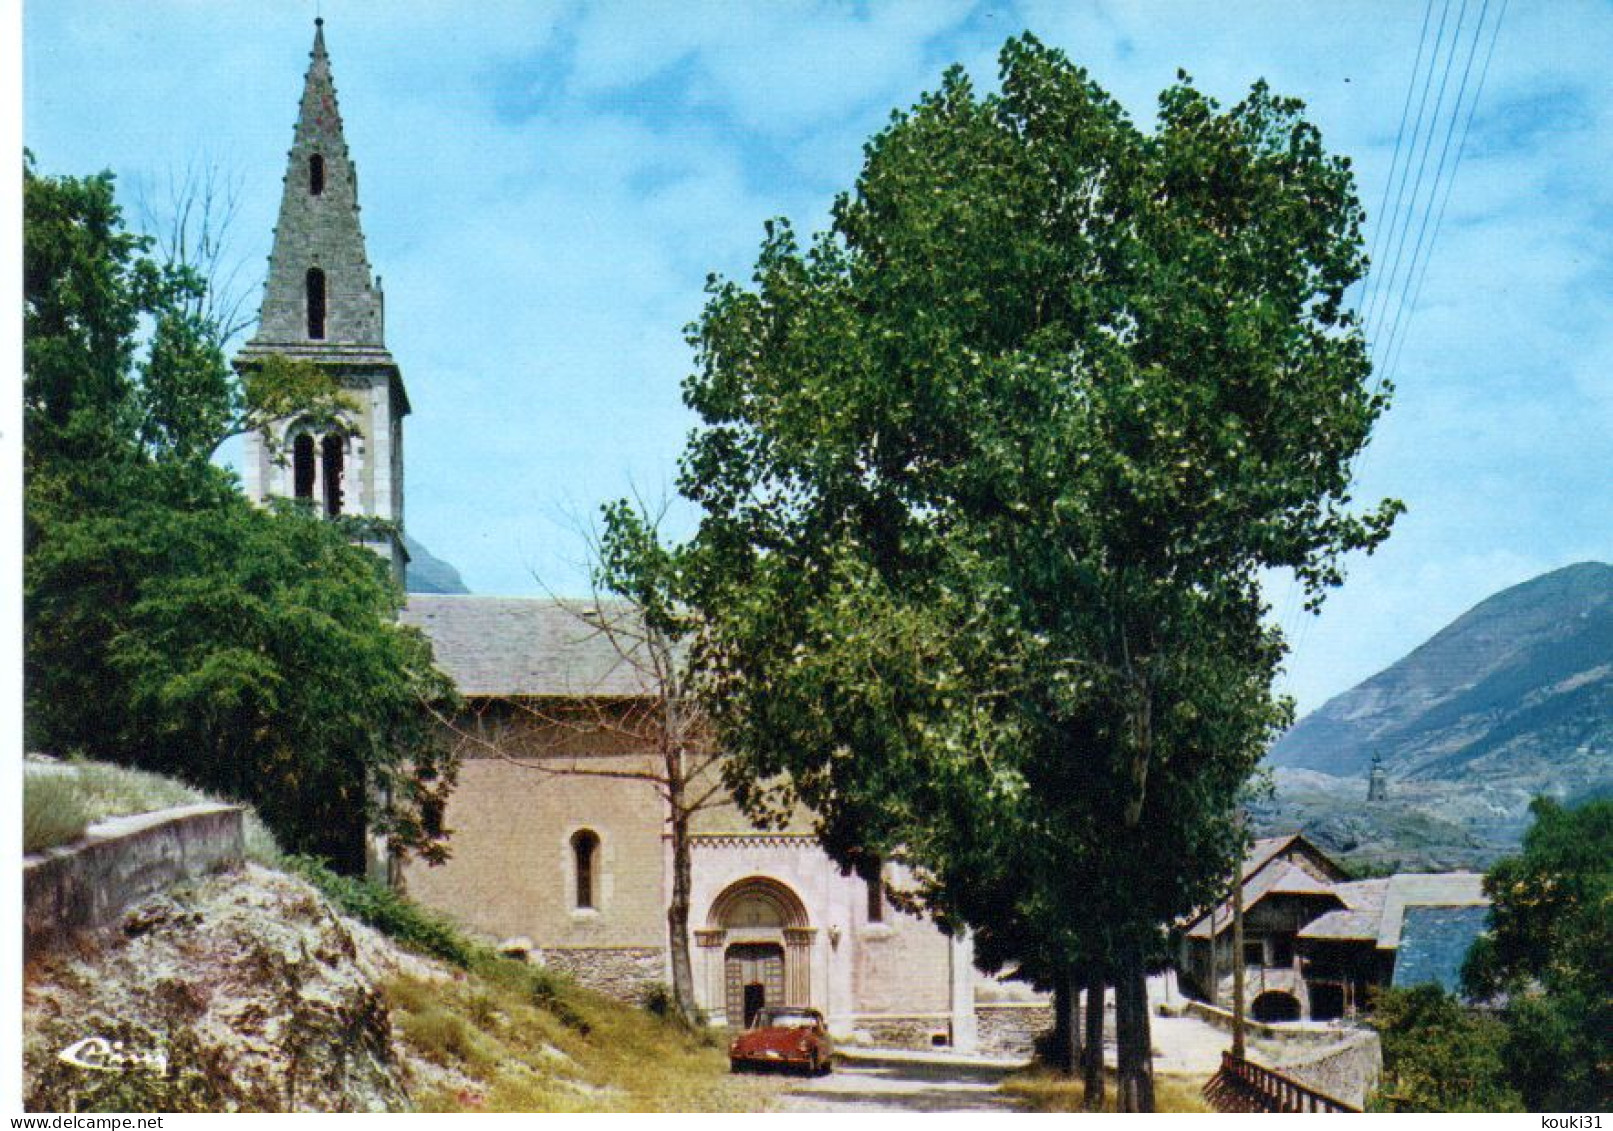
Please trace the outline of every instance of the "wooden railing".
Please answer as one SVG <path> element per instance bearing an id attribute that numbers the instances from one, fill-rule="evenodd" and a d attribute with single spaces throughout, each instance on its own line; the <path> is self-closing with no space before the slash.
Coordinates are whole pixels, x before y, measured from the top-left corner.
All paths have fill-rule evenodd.
<path id="1" fill-rule="evenodd" d="M 1224 1052 L 1220 1069 L 1203 1088 L 1203 1095 L 1218 1112 L 1313 1113 L 1358 1113 L 1360 1109 L 1308 1087 L 1273 1070 Z"/>

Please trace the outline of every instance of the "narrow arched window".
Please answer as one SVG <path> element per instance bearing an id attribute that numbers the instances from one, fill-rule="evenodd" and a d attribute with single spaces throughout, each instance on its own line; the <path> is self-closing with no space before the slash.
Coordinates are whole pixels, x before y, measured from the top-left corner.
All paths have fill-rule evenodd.
<path id="1" fill-rule="evenodd" d="M 325 338 L 326 308 L 326 292 L 324 272 L 318 268 L 310 268 L 306 275 L 307 330 L 309 338 L 318 340 Z"/>
<path id="2" fill-rule="evenodd" d="M 295 438 L 293 445 L 294 497 L 301 500 L 312 500 L 314 489 L 316 468 L 315 461 L 315 442 L 313 437 L 307 433 L 302 433 Z"/>
<path id="3" fill-rule="evenodd" d="M 583 829 L 575 833 L 571 839 L 575 869 L 575 906 L 580 909 L 591 909 L 596 906 L 595 891 L 595 867 L 600 838 L 592 830 Z"/>
<path id="4" fill-rule="evenodd" d="M 309 157 L 309 188 L 310 194 L 315 196 L 322 195 L 325 184 L 325 169 L 324 160 L 321 154 L 315 153 Z"/>
<path id="5" fill-rule="evenodd" d="M 344 447 L 342 435 L 332 433 L 323 438 L 321 448 L 325 510 L 326 515 L 333 517 L 342 513 L 343 499 Z"/>
<path id="6" fill-rule="evenodd" d="M 869 923 L 882 923 L 884 919 L 885 898 L 882 871 L 877 868 L 866 879 L 866 918 Z"/>

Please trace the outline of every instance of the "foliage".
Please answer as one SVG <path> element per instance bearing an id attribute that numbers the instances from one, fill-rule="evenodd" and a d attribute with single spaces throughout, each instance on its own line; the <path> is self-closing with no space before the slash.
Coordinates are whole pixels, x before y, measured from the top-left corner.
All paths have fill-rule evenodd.
<path id="1" fill-rule="evenodd" d="M 452 923 L 412 902 L 387 885 L 365 879 L 337 874 L 318 858 L 293 855 L 281 862 L 285 869 L 307 880 L 344 913 L 365 923 L 410 949 L 441 959 L 463 969 L 469 969 L 478 957 L 478 950 Z"/>
<path id="2" fill-rule="evenodd" d="M 1385 1069 L 1373 1106 L 1379 1110 L 1425 1112 L 1486 1112 L 1523 1110 L 1521 1098 L 1507 1080 L 1505 1049 L 1507 1041 L 1505 1028 L 1498 1019 L 1467 1008 L 1436 985 L 1428 984 L 1405 990 L 1386 990 L 1378 997 L 1372 1023 L 1381 1035 Z"/>
<path id="3" fill-rule="evenodd" d="M 91 819 L 89 811 L 73 782 L 62 774 L 25 774 L 23 796 L 23 852 L 33 853 L 72 842 L 82 836 Z"/>
<path id="4" fill-rule="evenodd" d="M 563 1111 L 761 1111 L 777 1084 L 765 1078 L 729 1075 L 726 1054 L 701 1032 L 690 1032 L 674 1015 L 664 1019 L 589 991 L 539 968 L 489 956 L 460 981 L 395 978 L 384 985 L 401 1051 L 448 1068 L 452 1074 L 414 1072 L 420 1085 L 411 1098 L 420 1110 L 534 1112 Z M 544 995 L 533 992 L 539 983 L 549 987 Z"/>
<path id="5" fill-rule="evenodd" d="M 1536 820 L 1525 836 L 1522 854 L 1498 861 L 1485 878 L 1485 891 L 1491 900 L 1488 930 L 1471 951 L 1462 973 L 1466 989 L 1480 997 L 1505 994 L 1506 1056 L 1512 1081 L 1531 1111 L 1601 1110 L 1613 1103 L 1613 973 L 1613 800 L 1594 800 L 1569 810 L 1546 798 L 1537 798 L 1531 808 Z"/>
<path id="6" fill-rule="evenodd" d="M 714 278 L 702 319 L 690 332 L 700 363 L 684 394 L 704 422 L 687 447 L 680 489 L 705 510 L 685 568 L 702 620 L 698 650 L 738 801 L 754 816 L 778 818 L 799 801 L 816 811 L 826 848 L 847 868 L 881 857 L 908 861 L 921 878 L 920 898 L 948 924 L 973 926 L 991 958 L 1045 980 L 1055 966 L 1100 963 L 1116 977 L 1124 1102 L 1147 1107 L 1144 969 L 1169 921 L 1212 898 L 1243 849 L 1233 802 L 1291 708 L 1270 691 L 1285 645 L 1263 622 L 1257 571 L 1288 567 L 1306 584 L 1313 607 L 1341 577 L 1340 557 L 1386 538 L 1399 504 L 1353 513 L 1349 471 L 1388 395 L 1368 388 L 1367 350 L 1343 294 L 1361 274 L 1360 215 L 1347 162 L 1327 155 L 1299 105 L 1260 86 L 1226 112 L 1184 79 L 1161 96 L 1158 129 L 1145 134 L 1080 70 L 1027 35 L 1002 49 L 1002 93 L 978 98 L 961 69 L 872 140 L 855 190 L 835 202 L 833 228 L 802 249 L 788 223 L 769 223 L 750 289 Z"/>
<path id="7" fill-rule="evenodd" d="M 217 329 L 194 312 L 200 278 L 184 264 L 155 262 L 144 241 L 123 231 L 109 175 L 81 179 L 41 177 L 25 162 L 25 651 L 28 737 L 33 748 L 76 751 L 173 775 L 203 789 L 254 804 L 288 849 L 325 855 L 350 872 L 362 868 L 365 816 L 400 850 L 443 857 L 442 813 L 456 765 L 436 740 L 424 704 L 453 697 L 421 634 L 394 623 L 401 596 L 375 555 L 350 544 L 346 531 L 294 506 L 265 511 L 242 499 L 231 476 L 207 461 L 224 436 L 301 406 L 318 415 L 341 403 L 332 376 L 304 367 L 272 363 L 240 382 L 225 363 Z"/>

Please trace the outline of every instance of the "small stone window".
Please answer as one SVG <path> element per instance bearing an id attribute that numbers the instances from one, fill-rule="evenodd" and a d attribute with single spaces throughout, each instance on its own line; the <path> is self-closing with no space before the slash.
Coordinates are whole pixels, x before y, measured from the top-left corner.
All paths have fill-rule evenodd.
<path id="1" fill-rule="evenodd" d="M 294 497 L 300 500 L 311 500 L 313 496 L 316 470 L 314 437 L 307 433 L 302 433 L 295 438 L 293 445 Z"/>
<path id="2" fill-rule="evenodd" d="M 575 869 L 575 908 L 580 909 L 592 909 L 596 907 L 595 877 L 595 866 L 600 840 L 597 834 L 587 829 L 582 829 L 573 834 L 571 841 Z"/>
<path id="3" fill-rule="evenodd" d="M 306 276 L 307 336 L 313 340 L 321 340 L 325 338 L 326 330 L 326 289 L 324 272 L 317 267 L 308 269 Z"/>
<path id="4" fill-rule="evenodd" d="M 872 924 L 884 923 L 885 902 L 882 869 L 876 868 L 866 879 L 866 895 L 867 899 L 866 912 L 867 921 Z"/>
<path id="5" fill-rule="evenodd" d="M 344 446 L 343 437 L 336 432 L 324 437 L 321 447 L 325 510 L 326 516 L 333 517 L 342 514 L 343 500 Z"/>
<path id="6" fill-rule="evenodd" d="M 315 153 L 309 157 L 309 190 L 311 195 L 316 196 L 322 195 L 325 185 L 325 166 L 322 154 Z"/>

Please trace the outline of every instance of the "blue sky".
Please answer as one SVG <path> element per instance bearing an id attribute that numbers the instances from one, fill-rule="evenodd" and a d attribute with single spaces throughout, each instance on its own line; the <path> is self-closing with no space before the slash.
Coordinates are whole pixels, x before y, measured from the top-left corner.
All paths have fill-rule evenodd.
<path id="1" fill-rule="evenodd" d="M 415 410 L 406 427 L 408 529 L 484 594 L 578 590 L 585 547 L 574 529 L 615 496 L 670 492 L 689 417 L 678 388 L 692 361 L 681 328 L 698 314 L 708 271 L 746 279 L 766 217 L 788 215 L 802 231 L 822 227 L 832 195 L 853 182 L 863 141 L 957 61 L 989 87 L 1002 40 L 1025 28 L 1063 49 L 1144 121 L 1179 66 L 1228 104 L 1259 78 L 1307 103 L 1330 148 L 1355 161 L 1374 239 L 1426 9 L 1422 3 L 912 2 L 883 4 L 426 2 L 323 0 L 327 40 L 359 184 L 370 256 L 388 292 L 388 343 L 402 366 Z M 1318 619 L 1304 615 L 1287 580 L 1272 579 L 1272 607 L 1296 646 L 1285 685 L 1307 710 L 1396 659 L 1480 598 L 1545 570 L 1613 553 L 1613 83 L 1613 8 L 1604 2 L 1510 3 L 1417 303 L 1402 320 L 1396 403 L 1359 468 L 1359 499 L 1396 495 L 1410 507 L 1384 550 L 1357 561 Z M 130 205 L 138 191 L 157 201 L 186 166 L 215 168 L 241 186 L 233 243 L 253 279 L 261 277 L 315 17 L 314 0 L 35 0 L 24 12 L 24 138 L 46 173 L 115 170 Z M 1484 12 L 1480 60 L 1502 0 L 1435 0 L 1431 15 L 1467 40 Z M 1465 53 L 1444 97 L 1448 116 Z"/>

